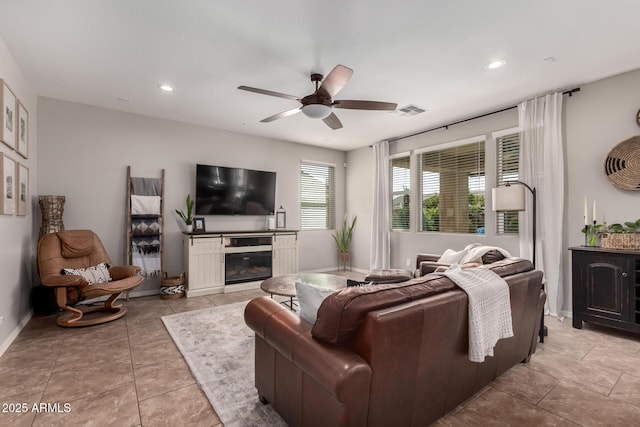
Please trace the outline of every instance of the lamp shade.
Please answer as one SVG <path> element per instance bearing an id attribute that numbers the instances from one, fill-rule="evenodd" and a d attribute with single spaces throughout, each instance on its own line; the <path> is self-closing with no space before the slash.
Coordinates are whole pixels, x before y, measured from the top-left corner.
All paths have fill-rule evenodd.
<path id="1" fill-rule="evenodd" d="M 492 205 L 493 211 L 523 211 L 525 208 L 525 187 L 516 185 L 512 186 L 501 186 L 492 189 Z"/>
<path id="2" fill-rule="evenodd" d="M 331 107 L 323 104 L 309 104 L 302 107 L 302 112 L 308 117 L 316 119 L 323 119 L 330 115 L 332 110 Z"/>

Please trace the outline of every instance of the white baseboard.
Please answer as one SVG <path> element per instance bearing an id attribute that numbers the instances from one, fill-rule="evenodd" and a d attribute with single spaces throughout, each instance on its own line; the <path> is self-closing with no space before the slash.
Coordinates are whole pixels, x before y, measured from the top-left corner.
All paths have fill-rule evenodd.
<path id="1" fill-rule="evenodd" d="M 136 291 L 132 291 L 129 293 L 129 297 L 138 297 L 149 296 L 158 295 L 161 293 L 159 288 L 155 289 L 147 290 Z M 119 298 L 121 299 L 125 296 L 123 295 Z"/>
<path id="2" fill-rule="evenodd" d="M 16 327 L 3 343 L 0 346 L 0 356 L 2 356 L 13 342 L 32 317 L 32 312 L 30 311 L 19 323 Z"/>

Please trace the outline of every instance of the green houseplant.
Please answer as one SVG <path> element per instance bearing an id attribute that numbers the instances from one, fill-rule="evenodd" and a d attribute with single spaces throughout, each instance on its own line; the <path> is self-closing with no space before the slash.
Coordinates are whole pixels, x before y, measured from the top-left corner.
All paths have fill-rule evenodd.
<path id="1" fill-rule="evenodd" d="M 586 244 L 589 246 L 596 246 L 599 238 L 604 248 L 605 247 L 620 249 L 638 249 L 640 246 L 640 218 L 634 222 L 628 221 L 622 224 L 616 223 L 610 225 L 604 224 L 585 225 L 581 231 L 586 234 Z"/>
<path id="2" fill-rule="evenodd" d="M 187 227 L 187 231 L 191 231 L 193 222 L 193 212 L 194 202 L 191 198 L 189 193 L 186 198 L 186 210 L 187 208 L 186 214 L 181 210 L 176 209 L 175 211 L 178 216 L 184 221 Z"/>
<path id="3" fill-rule="evenodd" d="M 336 242 L 340 254 L 340 258 L 343 264 L 343 268 L 346 268 L 346 264 L 350 258 L 350 246 L 352 239 L 353 235 L 353 231 L 355 227 L 357 219 L 357 215 L 353 217 L 350 226 L 347 221 L 347 216 L 345 215 L 343 219 L 341 229 L 336 229 L 336 232 L 332 236 Z"/>

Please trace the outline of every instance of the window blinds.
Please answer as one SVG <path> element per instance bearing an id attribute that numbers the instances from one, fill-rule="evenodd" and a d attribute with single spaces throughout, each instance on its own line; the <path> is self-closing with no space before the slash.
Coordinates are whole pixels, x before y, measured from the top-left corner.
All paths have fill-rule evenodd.
<path id="1" fill-rule="evenodd" d="M 335 166 L 306 162 L 302 162 L 300 183 L 301 193 L 301 217 L 300 226 L 302 230 L 325 229 L 330 229 L 334 228 L 334 218 L 335 214 L 334 201 L 334 184 Z"/>
<path id="2" fill-rule="evenodd" d="M 421 230 L 454 233 L 484 233 L 485 187 L 485 143 L 483 139 L 475 142 L 468 143 L 443 149 L 423 152 L 419 156 L 419 172 L 421 220 Z"/>
<path id="3" fill-rule="evenodd" d="M 389 175 L 390 179 L 390 190 L 391 230 L 410 230 L 410 216 L 411 212 L 410 205 L 410 180 L 411 176 L 410 169 L 410 156 L 405 156 L 396 158 L 390 160 L 390 171 Z"/>
<path id="4" fill-rule="evenodd" d="M 497 186 L 503 185 L 506 182 L 517 180 L 519 179 L 519 152 L 520 138 L 519 133 L 514 133 L 497 138 Z M 496 218 L 497 222 L 496 227 L 498 234 L 517 234 L 519 230 L 518 225 L 518 212 L 497 212 Z"/>

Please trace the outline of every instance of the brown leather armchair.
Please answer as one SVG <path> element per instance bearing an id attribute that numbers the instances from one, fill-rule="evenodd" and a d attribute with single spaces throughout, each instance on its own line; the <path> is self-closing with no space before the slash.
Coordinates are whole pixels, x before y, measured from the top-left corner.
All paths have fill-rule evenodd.
<path id="1" fill-rule="evenodd" d="M 66 311 L 57 318 L 57 325 L 65 327 L 77 327 L 95 325 L 111 321 L 123 317 L 127 311 L 125 306 L 113 304 L 122 292 L 128 291 L 139 285 L 145 279 L 137 274 L 141 268 L 134 266 L 114 266 L 97 235 L 89 230 L 68 230 L 44 235 L 38 244 L 38 268 L 41 280 L 44 285 L 54 288 L 57 305 Z M 63 269 L 87 269 L 106 262 L 111 281 L 90 284 L 84 276 L 75 274 L 64 274 Z M 110 297 L 101 305 L 75 306 L 80 301 L 107 295 Z"/>

